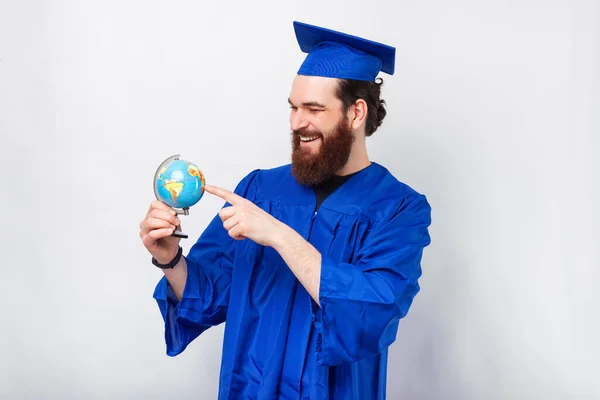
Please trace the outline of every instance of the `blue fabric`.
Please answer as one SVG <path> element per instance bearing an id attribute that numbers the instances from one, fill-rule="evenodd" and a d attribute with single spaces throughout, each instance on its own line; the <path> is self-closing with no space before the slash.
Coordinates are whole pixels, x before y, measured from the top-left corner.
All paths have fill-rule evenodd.
<path id="1" fill-rule="evenodd" d="M 187 255 L 188 278 L 181 302 L 176 301 L 165 277 L 160 280 L 154 294 L 165 322 L 166 353 L 172 356 L 179 354 L 199 335 L 210 327 L 226 321 L 220 380 L 219 399 L 309 399 L 313 400 L 362 399 L 385 399 L 388 347 L 395 340 L 400 320 L 406 315 L 419 288 L 420 265 L 423 248 L 429 244 L 430 207 L 425 197 L 397 180 L 381 165 L 374 163 L 351 178 L 327 198 L 315 214 L 315 195 L 311 189 L 298 185 L 292 177 L 290 166 L 252 172 L 241 181 L 236 191 L 294 229 L 316 247 L 322 255 L 320 299 L 321 308 L 317 305 L 274 249 L 261 246 L 249 240 L 235 241 L 229 238 L 218 217 L 213 220 Z"/>
<path id="2" fill-rule="evenodd" d="M 295 21 L 294 28 L 297 40 L 301 50 L 308 54 L 298 71 L 299 75 L 317 76 L 333 78 L 374 81 L 380 71 L 393 75 L 395 68 L 395 48 L 390 46 L 340 32 Z"/>

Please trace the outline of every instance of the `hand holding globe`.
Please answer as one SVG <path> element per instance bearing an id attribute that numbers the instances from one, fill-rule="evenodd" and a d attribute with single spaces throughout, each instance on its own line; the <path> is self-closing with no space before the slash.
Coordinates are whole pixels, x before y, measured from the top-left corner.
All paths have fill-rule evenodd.
<path id="1" fill-rule="evenodd" d="M 179 244 L 181 238 L 189 237 L 180 230 L 180 221 L 178 214 L 189 215 L 189 208 L 198 202 L 203 196 L 205 189 L 205 183 L 204 176 L 196 165 L 188 161 L 179 159 L 179 155 L 175 155 L 162 162 L 155 173 L 153 185 L 156 200 L 152 201 L 145 217 L 140 224 L 140 236 L 145 246 L 152 255 L 155 261 L 168 267 L 177 261 L 181 251 Z"/>
<path id="2" fill-rule="evenodd" d="M 205 181 L 204 175 L 196 165 L 188 161 L 179 159 L 179 155 L 175 155 L 168 158 L 159 165 L 154 177 L 154 192 L 157 199 L 176 210 L 177 214 L 189 215 L 189 208 L 196 204 L 202 197 L 204 193 Z M 189 237 L 182 232 L 177 225 L 171 236 L 183 238 Z"/>

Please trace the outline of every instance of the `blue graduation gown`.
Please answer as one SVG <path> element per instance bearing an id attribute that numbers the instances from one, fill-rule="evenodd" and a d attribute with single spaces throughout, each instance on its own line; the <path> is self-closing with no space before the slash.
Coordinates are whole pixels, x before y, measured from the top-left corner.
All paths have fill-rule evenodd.
<path id="1" fill-rule="evenodd" d="M 400 318 L 404 317 L 419 289 L 420 265 L 423 248 L 429 244 L 430 207 L 425 197 L 393 177 L 388 170 L 375 162 L 347 181 L 326 199 L 315 214 L 316 197 L 312 189 L 298 185 L 291 174 L 290 165 L 267 170 L 254 170 L 240 182 L 235 191 L 294 229 L 314 246 L 322 255 L 319 307 L 273 248 L 261 246 L 250 240 L 236 241 L 229 237 L 217 215 L 187 254 L 188 276 L 182 298 L 178 303 L 165 277 L 160 280 L 154 294 L 165 323 L 166 352 L 171 356 L 179 355 L 197 337 L 211 327 L 226 321 L 220 377 L 219 399 L 324 399 L 384 399 L 386 394 L 387 356 L 388 346 L 395 340 Z"/>

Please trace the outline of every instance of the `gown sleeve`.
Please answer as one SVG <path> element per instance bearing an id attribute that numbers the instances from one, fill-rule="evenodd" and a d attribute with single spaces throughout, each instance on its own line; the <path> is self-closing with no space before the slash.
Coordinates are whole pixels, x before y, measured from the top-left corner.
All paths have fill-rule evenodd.
<path id="1" fill-rule="evenodd" d="M 193 246 L 185 257 L 187 265 L 187 276 L 182 298 L 178 301 L 171 286 L 164 275 L 155 288 L 153 296 L 157 303 L 164 322 L 164 333 L 167 355 L 175 356 L 183 352 L 190 343 L 204 331 L 225 321 L 228 307 L 234 256 L 237 241 L 231 238 L 223 227 L 220 217 L 216 215 Z M 254 182 L 257 171 L 252 171 L 237 186 L 235 193 L 252 201 L 255 196 L 255 186 Z"/>
<path id="2" fill-rule="evenodd" d="M 424 195 L 412 194 L 403 200 L 392 217 L 374 227 L 361 247 L 356 262 L 352 264 L 335 262 L 327 256 L 322 257 L 319 300 L 320 307 L 311 299 L 313 322 L 317 330 L 317 364 L 327 366 L 334 366 L 343 363 L 351 363 L 374 355 L 382 351 L 395 341 L 400 318 L 406 315 L 415 295 L 419 290 L 418 279 L 421 275 L 421 260 L 424 247 L 430 244 L 428 228 L 431 222 L 430 207 Z"/>

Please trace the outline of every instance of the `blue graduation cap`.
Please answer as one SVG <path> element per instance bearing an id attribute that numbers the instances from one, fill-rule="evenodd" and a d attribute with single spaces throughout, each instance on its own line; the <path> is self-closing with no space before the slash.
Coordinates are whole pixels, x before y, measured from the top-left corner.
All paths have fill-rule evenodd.
<path id="1" fill-rule="evenodd" d="M 294 28 L 297 40 L 302 52 L 308 53 L 298 72 L 299 75 L 319 76 L 333 78 L 374 81 L 380 71 L 393 75 L 395 64 L 395 48 L 387 45 L 328 29 L 294 21 Z"/>

